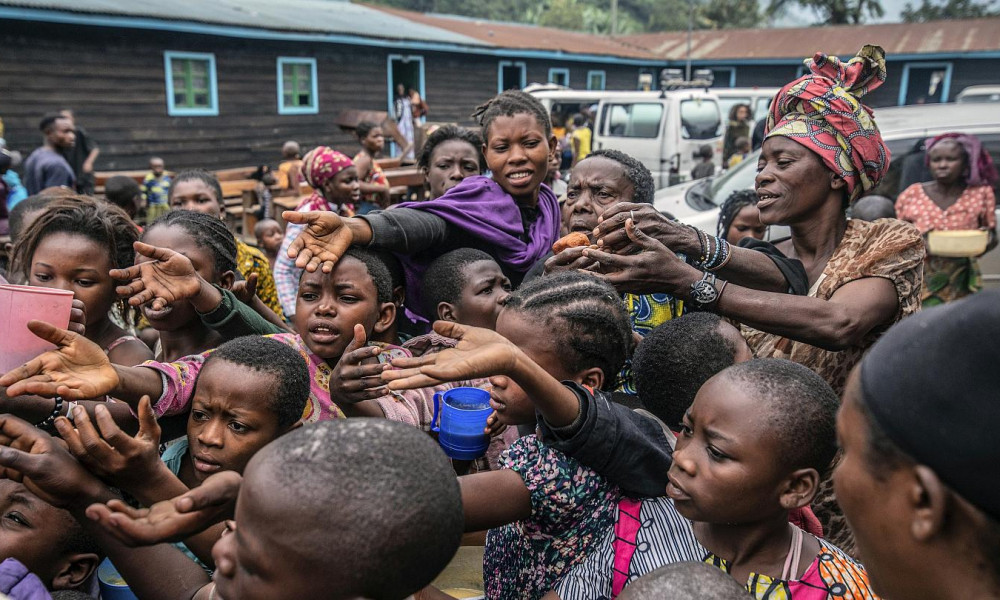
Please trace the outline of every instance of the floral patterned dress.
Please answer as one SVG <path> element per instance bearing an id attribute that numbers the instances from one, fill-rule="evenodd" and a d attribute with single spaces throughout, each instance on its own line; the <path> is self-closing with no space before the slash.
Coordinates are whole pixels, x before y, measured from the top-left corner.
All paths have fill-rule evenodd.
<path id="1" fill-rule="evenodd" d="M 501 467 L 512 469 L 522 477 L 531 497 L 532 513 L 528 519 L 490 530 L 487 536 L 484 559 L 485 596 L 490 599 L 532 600 L 540 598 L 555 586 L 557 582 L 604 540 L 615 521 L 620 492 L 595 472 L 531 436 L 518 439 L 500 459 Z"/>
<path id="2" fill-rule="evenodd" d="M 966 230 L 985 228 L 991 230 L 996 228 L 995 208 L 996 202 L 992 188 L 987 185 L 967 187 L 953 205 L 943 210 L 928 196 L 923 183 L 916 183 L 904 190 L 896 200 L 897 218 L 913 223 L 922 235 L 932 231 Z M 981 289 L 980 270 L 975 258 L 957 258 L 928 255 L 925 260 L 922 299 L 924 306 L 934 306 L 964 297 Z"/>

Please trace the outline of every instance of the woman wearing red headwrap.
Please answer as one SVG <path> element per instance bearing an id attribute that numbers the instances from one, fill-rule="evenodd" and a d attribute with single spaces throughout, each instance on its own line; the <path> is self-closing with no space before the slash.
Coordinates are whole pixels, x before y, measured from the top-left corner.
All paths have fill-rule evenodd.
<path id="1" fill-rule="evenodd" d="M 934 176 L 934 181 L 913 184 L 901 193 L 896 202 L 896 211 L 899 218 L 914 224 L 923 235 L 931 231 L 968 230 L 981 229 L 988 230 L 990 236 L 987 250 L 995 246 L 996 202 L 992 186 L 997 180 L 998 174 L 989 154 L 974 135 L 947 133 L 926 141 L 926 160 Z M 923 306 L 932 306 L 958 299 L 981 289 L 979 268 L 975 257 L 952 258 L 928 254 L 924 267 Z"/>
<path id="2" fill-rule="evenodd" d="M 312 195 L 300 203 L 296 208 L 296 212 L 327 211 L 346 217 L 353 216 L 351 205 L 360 201 L 360 185 L 357 171 L 351 158 L 328 147 L 320 146 L 307 153 L 303 159 L 302 174 L 306 181 L 313 189 Z M 286 228 L 284 239 L 274 267 L 274 276 L 280 302 L 288 320 L 295 312 L 296 298 L 301 270 L 295 266 L 294 260 L 289 258 L 287 252 L 288 248 L 302 230 L 304 226 L 290 223 Z"/>

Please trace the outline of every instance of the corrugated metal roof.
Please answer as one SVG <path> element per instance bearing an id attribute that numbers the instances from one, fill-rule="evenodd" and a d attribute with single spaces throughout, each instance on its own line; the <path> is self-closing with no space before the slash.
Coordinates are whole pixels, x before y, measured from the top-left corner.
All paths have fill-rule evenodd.
<path id="1" fill-rule="evenodd" d="M 388 12 L 340 0 L 78 0 L 0 0 L 0 6 L 48 10 L 106 16 L 146 18 L 161 20 L 191 22 L 289 32 L 354 35 L 376 38 L 409 40 L 479 46 L 485 45 L 480 40 L 444 29 L 426 25 Z"/>
<path id="2" fill-rule="evenodd" d="M 691 58 L 697 60 L 763 59 L 793 59 L 810 57 L 819 50 L 832 55 L 851 56 L 867 43 L 881 45 L 889 56 L 904 54 L 964 53 L 1000 50 L 1000 18 L 977 19 L 942 21 L 914 24 L 881 24 L 854 26 L 697 31 L 693 33 Z M 667 60 L 682 60 L 686 58 L 687 32 L 664 32 L 624 36 L 622 41 Z"/>
<path id="3" fill-rule="evenodd" d="M 640 45 L 627 43 L 611 37 L 524 24 L 506 23 L 449 15 L 419 13 L 379 6 L 370 6 L 373 9 L 408 20 L 476 39 L 484 43 L 504 48 L 521 49 L 535 49 L 580 54 L 606 55 L 655 61 L 660 57 Z"/>

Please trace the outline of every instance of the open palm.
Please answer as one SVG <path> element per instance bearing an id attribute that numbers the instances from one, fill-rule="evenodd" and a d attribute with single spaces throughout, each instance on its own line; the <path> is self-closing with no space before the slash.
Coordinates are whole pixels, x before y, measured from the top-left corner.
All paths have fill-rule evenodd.
<path id="1" fill-rule="evenodd" d="M 335 263 L 341 258 L 354 241 L 352 232 L 342 218 L 331 212 L 303 212 L 285 211 L 282 216 L 289 223 L 304 225 L 302 230 L 289 246 L 288 251 L 289 258 L 294 258 L 296 266 L 313 272 L 322 266 L 323 272 L 331 272 Z"/>
<path id="2" fill-rule="evenodd" d="M 139 306 L 151 301 L 153 310 L 161 310 L 173 302 L 194 297 L 201 288 L 201 279 L 190 260 L 184 255 L 169 249 L 152 246 L 141 242 L 135 242 L 134 247 L 137 253 L 152 260 L 141 262 L 125 269 L 115 269 L 110 272 L 111 276 L 120 280 L 129 280 L 129 284 L 117 287 L 116 292 L 123 297 L 129 297 L 129 304 Z"/>
<path id="3" fill-rule="evenodd" d="M 27 326 L 35 335 L 56 345 L 56 349 L 44 353 L 9 372 L 0 379 L 0 386 L 7 386 L 7 396 L 30 394 L 49 397 L 60 396 L 70 400 L 98 398 L 111 392 L 119 381 L 119 377 L 101 347 L 79 334 L 58 328 L 42 321 L 30 321 Z"/>
<path id="4" fill-rule="evenodd" d="M 415 358 L 394 359 L 391 364 L 399 369 L 382 372 L 383 381 L 389 381 L 388 387 L 393 390 L 422 388 L 448 382 L 510 374 L 515 367 L 520 350 L 505 338 L 491 330 L 467 326 L 440 320 L 433 325 L 436 333 L 459 340 L 455 347 L 433 354 Z"/>

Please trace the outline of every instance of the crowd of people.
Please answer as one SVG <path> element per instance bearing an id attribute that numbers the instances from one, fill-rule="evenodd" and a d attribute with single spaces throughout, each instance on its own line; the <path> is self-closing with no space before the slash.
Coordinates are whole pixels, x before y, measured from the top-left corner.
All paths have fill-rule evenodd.
<path id="1" fill-rule="evenodd" d="M 386 142 L 380 125 L 361 123 L 356 156 L 323 145 L 305 152 L 289 141 L 269 187 L 297 190 L 300 177 L 313 191 L 279 222 L 263 218 L 250 246 L 226 227 L 221 184 L 203 169 L 170 174 L 158 158 L 143 182 L 108 180 L 103 198 L 45 188 L 76 185 L 73 169 L 50 156 L 80 133 L 65 115 L 41 122 L 46 144 L 24 162 L 30 192 L 10 211 L 11 260 L 4 276 L 13 283 L 73 291 L 68 328 L 36 320 L 26 326 L 53 348 L 0 376 L 0 592 L 16 599 L 97 598 L 102 560 L 141 600 L 342 598 L 443 600 L 453 596 L 433 584 L 463 544 L 483 546 L 483 592 L 488 599 L 746 598 L 762 600 L 1000 598 L 1000 482 L 995 474 L 1000 444 L 985 426 L 999 419 L 1000 294 L 978 290 L 975 258 L 928 255 L 924 234 L 951 229 L 994 231 L 996 169 L 974 137 L 957 133 L 928 141 L 928 161 L 934 180 L 909 187 L 895 202 L 870 195 L 888 170 L 890 154 L 862 97 L 885 80 L 885 52 L 869 45 L 850 61 L 817 53 L 805 75 L 783 87 L 770 106 L 754 189 L 735 192 L 723 205 L 715 233 L 687 226 L 653 209 L 654 180 L 646 166 L 624 152 L 586 149 L 577 135 L 564 194 L 552 190 L 563 166 L 559 125 L 531 94 L 506 90 L 475 110 L 478 132 L 450 125 L 433 131 L 414 158 L 426 180 L 427 200 L 392 204 L 377 158 Z M 469 388 L 487 389 L 491 414 L 474 438 L 487 440 L 475 459 L 448 454 L 438 397 Z M 744 156 L 750 116 L 734 109 L 735 132 L 725 158 Z M 415 103 L 403 88 L 396 98 L 407 121 Z M 764 241 L 770 225 L 789 226 L 787 239 Z M 93 172 L 96 145 L 80 167 Z"/>

